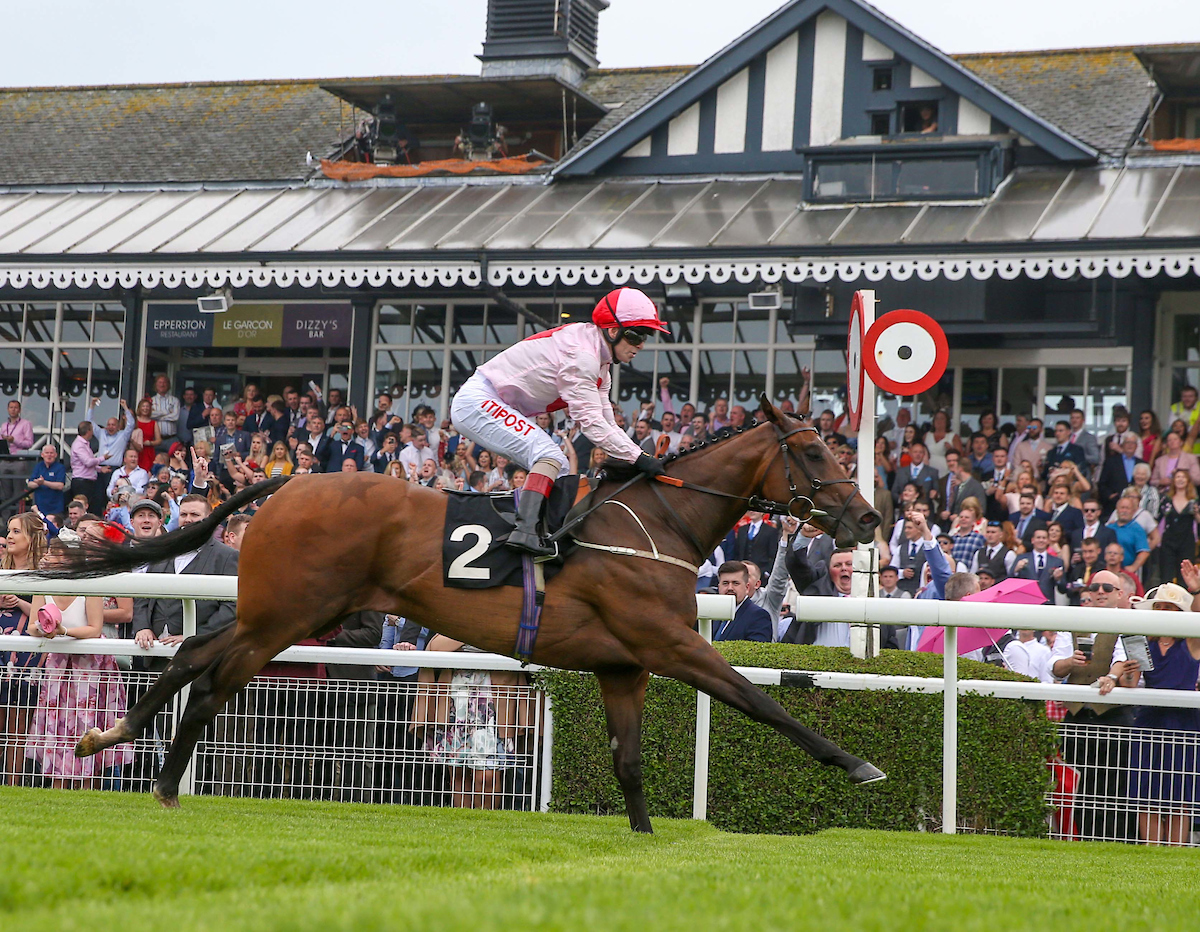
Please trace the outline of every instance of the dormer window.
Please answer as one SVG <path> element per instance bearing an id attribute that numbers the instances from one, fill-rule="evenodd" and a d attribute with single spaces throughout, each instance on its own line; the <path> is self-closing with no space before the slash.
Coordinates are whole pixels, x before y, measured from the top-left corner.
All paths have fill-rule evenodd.
<path id="1" fill-rule="evenodd" d="M 877 92 L 880 91 L 889 91 L 893 89 L 893 69 L 890 67 L 877 67 L 872 70 L 872 90 Z"/>
<path id="2" fill-rule="evenodd" d="M 906 102 L 901 107 L 901 125 L 903 133 L 926 134 L 934 134 L 939 132 L 938 119 L 939 108 L 936 100 Z"/>

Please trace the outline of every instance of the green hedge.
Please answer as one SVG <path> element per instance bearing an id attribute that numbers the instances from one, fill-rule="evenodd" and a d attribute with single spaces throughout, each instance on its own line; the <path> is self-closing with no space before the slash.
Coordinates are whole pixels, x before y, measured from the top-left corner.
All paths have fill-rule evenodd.
<path id="1" fill-rule="evenodd" d="M 839 769 L 821 766 L 769 727 L 754 722 L 719 702 L 713 702 L 708 807 L 709 821 L 724 830 L 761 833 L 806 833 L 834 826 L 906 830 L 940 828 L 942 695 L 769 687 L 765 690 L 802 723 L 887 772 L 888 781 L 855 790 Z M 1049 777 L 1044 761 L 1055 749 L 1055 729 L 1045 716 L 1043 703 L 968 696 L 959 700 L 959 821 L 977 828 L 1026 835 L 1045 834 Z M 613 772 L 599 689 L 593 676 L 554 672 L 538 675 L 554 704 L 553 810 L 608 814 L 624 812 L 623 798 Z M 677 682 L 652 677 L 647 693 L 643 732 L 645 786 L 651 816 L 690 817 L 695 739 L 695 692 Z M 853 658 L 848 649 L 738 642 L 718 645 L 733 665 L 801 670 L 941 677 L 942 655 L 887 650 L 871 662 Z M 990 665 L 960 659 L 959 677 L 977 679 L 1027 679 Z"/>

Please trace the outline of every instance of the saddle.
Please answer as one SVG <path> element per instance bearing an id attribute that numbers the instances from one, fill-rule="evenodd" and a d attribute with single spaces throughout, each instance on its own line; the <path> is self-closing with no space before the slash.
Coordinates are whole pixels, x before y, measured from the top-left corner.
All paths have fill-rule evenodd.
<path id="1" fill-rule="evenodd" d="M 522 554 L 505 546 L 505 542 L 516 521 L 515 492 L 481 493 L 450 491 L 443 536 L 443 580 L 446 587 L 476 589 L 504 586 L 523 586 Z M 591 489 L 586 477 L 571 475 L 557 480 L 548 500 L 544 521 L 547 533 L 552 533 L 564 525 L 576 509 L 584 506 Z M 559 555 L 545 562 L 543 568 L 547 578 L 552 578 L 561 568 L 568 550 L 561 546 Z"/>

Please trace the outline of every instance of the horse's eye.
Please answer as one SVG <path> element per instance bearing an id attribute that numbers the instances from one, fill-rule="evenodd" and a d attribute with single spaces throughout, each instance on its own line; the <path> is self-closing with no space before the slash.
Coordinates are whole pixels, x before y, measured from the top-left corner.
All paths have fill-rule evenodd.
<path id="1" fill-rule="evenodd" d="M 821 462 L 824 458 L 822 452 L 818 449 L 810 447 L 806 451 L 805 455 L 814 462 Z"/>

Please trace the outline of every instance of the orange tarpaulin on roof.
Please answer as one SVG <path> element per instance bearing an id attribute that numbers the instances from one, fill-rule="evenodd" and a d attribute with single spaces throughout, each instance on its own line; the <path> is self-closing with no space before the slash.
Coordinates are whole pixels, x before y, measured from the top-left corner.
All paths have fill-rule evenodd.
<path id="1" fill-rule="evenodd" d="M 1151 141 L 1151 145 L 1154 149 L 1159 151 L 1180 152 L 1200 152 L 1200 139 L 1194 139 L 1174 138 L 1176 139 L 1155 140 Z"/>
<path id="2" fill-rule="evenodd" d="M 523 156 L 482 161 L 459 159 L 434 160 L 417 163 L 385 166 L 367 163 L 321 160 L 321 170 L 326 177 L 341 181 L 356 181 L 382 177 L 413 177 L 443 174 L 462 175 L 478 172 L 483 173 L 518 174 L 526 173 L 543 166 L 546 162 L 535 157 Z"/>

